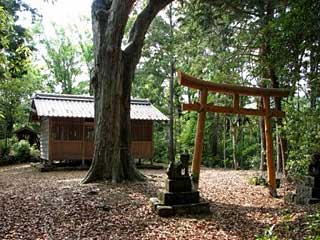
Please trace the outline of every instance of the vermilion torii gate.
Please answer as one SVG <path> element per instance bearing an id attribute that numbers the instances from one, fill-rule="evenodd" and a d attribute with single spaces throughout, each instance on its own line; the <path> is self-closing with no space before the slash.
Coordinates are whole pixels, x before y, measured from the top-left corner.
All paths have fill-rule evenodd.
<path id="1" fill-rule="evenodd" d="M 271 118 L 276 117 L 281 118 L 285 116 L 284 112 L 279 110 L 270 108 L 270 98 L 272 97 L 276 98 L 287 97 L 290 91 L 282 89 L 260 88 L 250 87 L 228 84 L 219 84 L 207 81 L 203 81 L 179 71 L 178 76 L 180 84 L 187 87 L 199 90 L 200 92 L 200 102 L 195 103 L 183 104 L 181 109 L 188 111 L 197 111 L 198 113 L 197 127 L 195 141 L 194 152 L 192 164 L 192 177 L 196 190 L 198 187 L 200 173 L 200 169 L 203 147 L 203 141 L 205 124 L 206 112 L 215 112 L 220 113 L 250 115 L 263 116 L 265 121 L 266 151 L 267 161 L 268 183 L 271 196 L 277 196 L 276 187 L 276 179 L 275 166 L 273 156 L 273 149 L 271 127 Z M 208 104 L 207 101 L 208 92 L 217 93 L 229 94 L 233 95 L 233 107 L 225 106 L 217 106 L 213 104 Z M 255 109 L 241 108 L 239 104 L 240 96 L 256 96 L 263 98 L 263 108 L 259 109 Z"/>

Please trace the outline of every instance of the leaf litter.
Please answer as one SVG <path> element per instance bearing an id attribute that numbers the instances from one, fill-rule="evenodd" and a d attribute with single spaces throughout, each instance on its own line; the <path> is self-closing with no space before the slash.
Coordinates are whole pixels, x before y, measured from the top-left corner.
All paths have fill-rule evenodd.
<path id="1" fill-rule="evenodd" d="M 189 239 L 255 239 L 257 235 L 261 234 L 269 227 L 283 224 L 283 218 L 289 211 L 293 219 L 313 211 L 311 207 L 306 206 L 288 205 L 284 203 L 283 195 L 293 188 L 287 185 L 279 189 L 280 198 L 271 198 L 266 187 L 248 185 L 248 179 L 257 173 L 253 171 L 240 171 L 209 169 L 203 169 L 201 173 L 200 188 L 201 197 L 210 203 L 211 214 L 194 216 L 189 215 L 166 218 L 161 218 L 153 212 L 148 198 L 157 196 L 157 192 L 164 188 L 165 170 L 142 170 L 148 178 L 147 182 L 113 184 L 111 183 L 81 185 L 80 181 L 85 175 L 86 171 L 39 172 L 28 165 L 16 165 L 14 166 L 0 168 L 0 239 L 113 239 L 140 239 Z M 301 235 L 292 231 L 292 236 L 287 236 L 291 239 L 302 239 Z"/>

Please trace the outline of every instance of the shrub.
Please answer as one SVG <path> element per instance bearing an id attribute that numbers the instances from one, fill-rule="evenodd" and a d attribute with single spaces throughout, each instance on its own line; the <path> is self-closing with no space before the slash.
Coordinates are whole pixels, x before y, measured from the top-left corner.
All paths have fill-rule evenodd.
<path id="1" fill-rule="evenodd" d="M 320 151 L 320 109 L 311 109 L 308 107 L 308 103 L 303 100 L 299 100 L 299 108 L 296 108 L 297 104 L 296 102 L 289 102 L 286 111 L 288 113 L 285 119 L 283 128 L 280 130 L 284 132 L 288 142 L 288 154 L 287 169 L 289 174 L 296 177 L 300 177 L 307 174 L 309 164 L 310 164 L 312 154 Z"/>
<path id="2" fill-rule="evenodd" d="M 18 162 L 26 162 L 30 161 L 31 155 L 31 148 L 29 142 L 25 140 L 22 140 L 14 144 L 13 145 L 12 147 L 13 151 L 13 155 Z"/>
<path id="3" fill-rule="evenodd" d="M 40 151 L 41 150 L 37 149 L 36 145 L 32 145 L 34 146 L 31 146 L 30 151 L 30 155 L 31 159 L 29 160 L 34 161 L 38 161 L 40 158 Z"/>
<path id="4" fill-rule="evenodd" d="M 6 143 L 6 140 L 2 139 L 4 140 L 0 140 L 0 158 L 1 158 L 5 155 L 9 154 L 10 150 L 10 148 L 9 144 Z"/>
<path id="5" fill-rule="evenodd" d="M 40 158 L 40 152 L 37 148 L 36 145 L 32 146 L 30 146 L 29 142 L 25 140 L 18 141 L 16 137 L 12 137 L 12 138 L 5 140 L 0 140 L 0 166 L 3 165 L 8 165 L 17 163 L 21 163 L 33 161 L 38 161 Z"/>
<path id="6" fill-rule="evenodd" d="M 12 150 L 12 145 L 17 142 L 17 140 L 16 138 L 12 138 L 10 139 L 4 139 L 0 140 L 0 165 L 6 165 L 15 163 L 15 160 L 13 156 L 12 155 L 11 148 Z"/>

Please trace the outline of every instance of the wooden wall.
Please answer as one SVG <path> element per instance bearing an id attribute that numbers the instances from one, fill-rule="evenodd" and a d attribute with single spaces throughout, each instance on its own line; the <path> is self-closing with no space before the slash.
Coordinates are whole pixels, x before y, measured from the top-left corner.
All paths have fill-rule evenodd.
<path id="1" fill-rule="evenodd" d="M 154 154 L 153 137 L 153 122 L 151 121 L 139 120 L 132 120 L 131 124 L 133 125 L 131 126 L 132 136 L 131 151 L 134 158 L 141 158 L 148 159 L 152 158 Z"/>
<path id="2" fill-rule="evenodd" d="M 40 156 L 42 159 L 46 159 L 49 160 L 49 118 L 41 118 L 40 125 L 41 132 L 40 137 Z"/>
<path id="3" fill-rule="evenodd" d="M 61 161 L 62 160 L 92 160 L 94 149 L 94 123 L 92 119 L 68 118 L 50 118 L 50 123 L 46 125 L 46 128 L 41 128 L 41 136 L 44 134 L 49 141 L 41 143 L 42 148 L 50 149 L 50 154 L 47 153 L 46 158 L 44 155 L 44 159 Z M 147 121 L 133 120 L 131 128 L 132 130 L 132 142 L 131 151 L 134 158 L 142 158 L 147 159 L 152 158 L 154 153 L 153 138 L 153 121 Z M 48 133 L 49 129 L 49 125 L 50 125 L 50 139 Z"/>

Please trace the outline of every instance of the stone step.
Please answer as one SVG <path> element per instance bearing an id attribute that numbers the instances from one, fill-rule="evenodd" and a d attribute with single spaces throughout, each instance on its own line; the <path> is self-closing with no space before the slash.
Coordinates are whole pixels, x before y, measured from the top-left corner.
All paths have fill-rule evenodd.
<path id="1" fill-rule="evenodd" d="M 309 198 L 311 199 L 307 199 L 306 202 L 308 204 L 315 204 L 320 203 L 320 198 Z"/>
<path id="2" fill-rule="evenodd" d="M 208 202 L 203 202 L 186 204 L 168 205 L 163 205 L 158 198 L 151 198 L 150 201 L 152 205 L 153 209 L 159 216 L 164 217 L 168 217 L 176 215 L 193 214 L 209 214 L 210 212 L 210 206 Z"/>
<path id="3" fill-rule="evenodd" d="M 296 191 L 297 197 L 306 198 L 320 198 L 320 188 L 316 188 L 304 185 L 298 185 Z"/>
<path id="4" fill-rule="evenodd" d="M 320 188 L 320 176 L 305 176 L 304 179 L 304 185 L 307 186 L 313 187 L 316 188 Z"/>
<path id="5" fill-rule="evenodd" d="M 199 203 L 199 192 L 197 191 L 192 191 L 188 192 L 160 192 L 158 193 L 158 197 L 162 205 L 175 205 L 184 204 Z"/>

